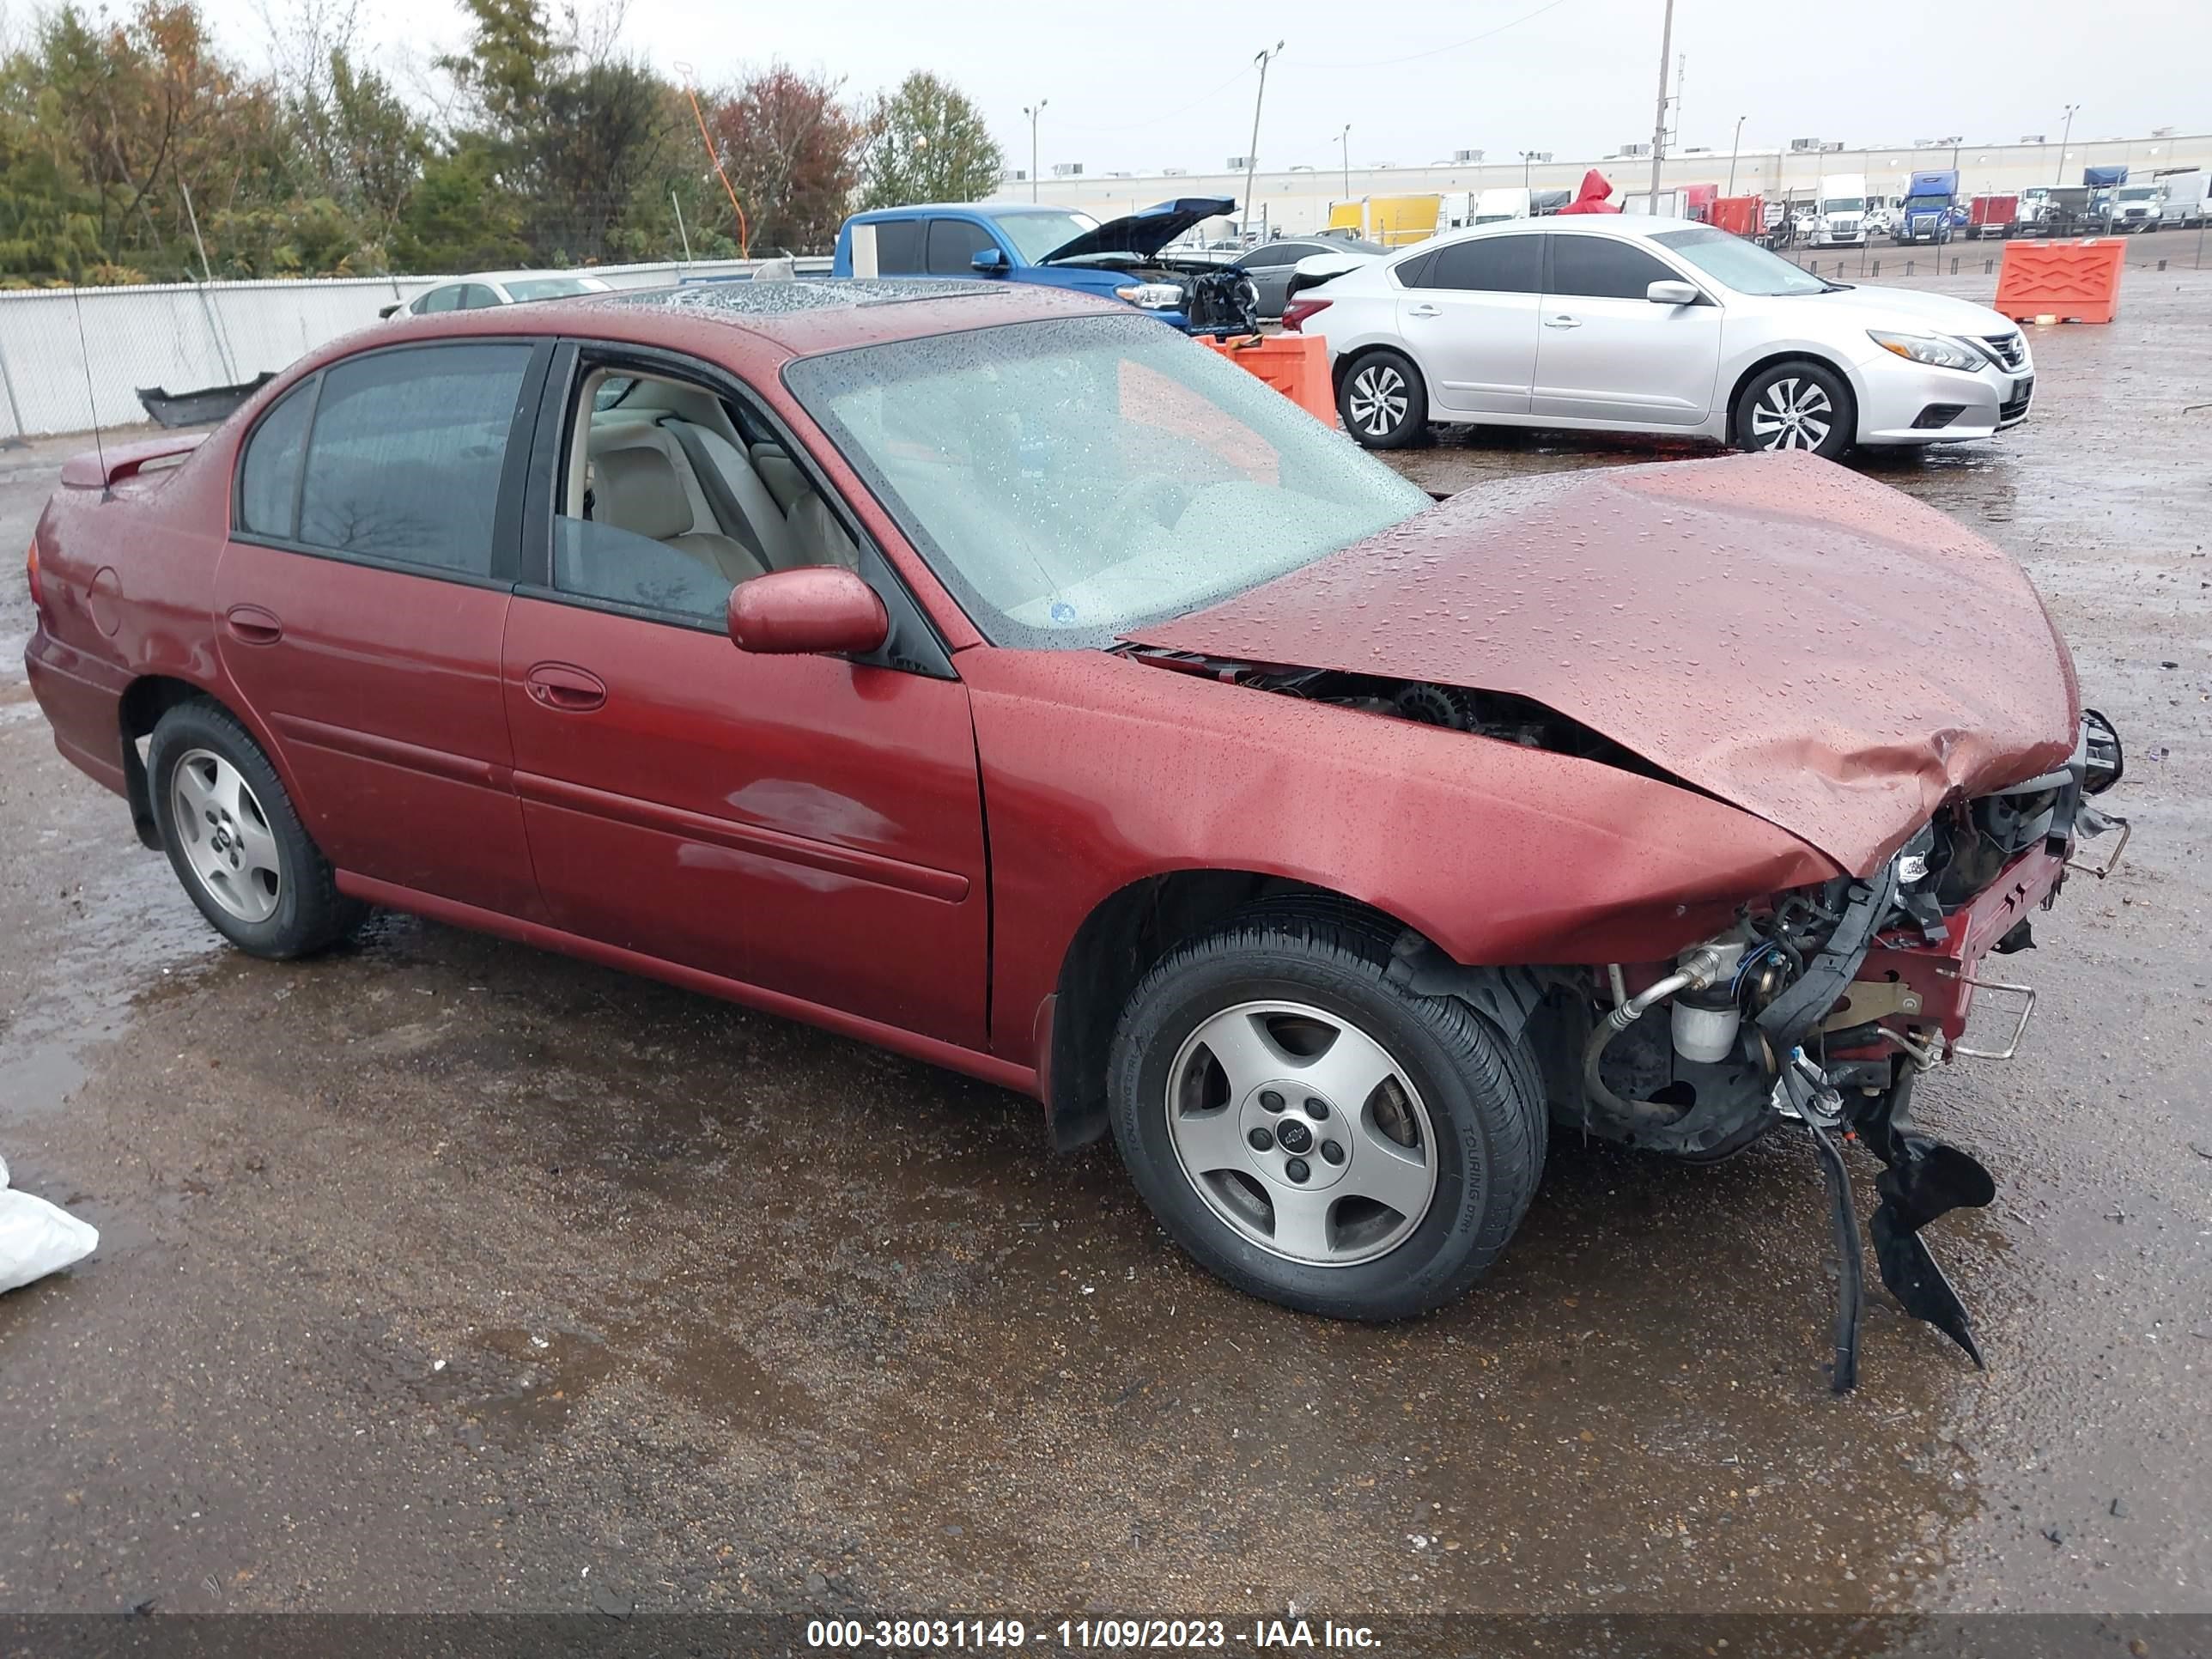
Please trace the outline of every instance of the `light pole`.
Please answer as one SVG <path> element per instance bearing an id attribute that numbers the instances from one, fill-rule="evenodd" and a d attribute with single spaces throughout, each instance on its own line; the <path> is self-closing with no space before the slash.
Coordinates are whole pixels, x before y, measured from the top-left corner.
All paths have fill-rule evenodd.
<path id="1" fill-rule="evenodd" d="M 1042 112 L 1048 103 L 1048 100 L 1041 99 L 1035 106 L 1023 107 L 1023 112 L 1030 124 L 1032 139 L 1030 178 L 1033 204 L 1038 200 L 1038 161 L 1037 123 Z"/>
<path id="2" fill-rule="evenodd" d="M 1667 112 L 1668 100 L 1667 86 L 1668 62 L 1671 52 L 1671 29 L 1674 0 L 1666 0 L 1662 28 L 1662 41 L 1659 64 L 1658 87 L 1652 155 L 1650 211 L 1656 216 L 1659 210 L 1658 196 L 1661 185 L 1662 161 L 1665 147 Z"/>
<path id="3" fill-rule="evenodd" d="M 1535 152 L 1518 151 L 1524 166 L 1524 192 L 1530 188 L 1530 169 Z"/>
<path id="4" fill-rule="evenodd" d="M 2054 185 L 2063 185 L 2066 151 L 2070 135 L 2071 121 L 2080 107 L 2079 104 L 2069 104 L 2064 106 L 2064 120 L 2059 155 L 2054 178 Z"/>
<path id="5" fill-rule="evenodd" d="M 1251 139 L 1247 155 L 1247 185 L 1239 232 L 1240 241 L 1250 234 L 1254 180 L 1256 169 L 1256 146 L 1267 67 L 1273 58 L 1282 51 L 1285 43 L 1279 39 L 1272 48 L 1265 49 L 1255 54 L 1254 61 L 1260 70 Z"/>
<path id="6" fill-rule="evenodd" d="M 1741 133 L 1746 117 L 1741 114 L 1736 124 L 1735 137 L 1731 145 L 1731 159 L 1728 188 L 1726 193 L 1732 198 L 1734 194 L 1734 184 L 1736 170 L 1737 158 L 1740 152 Z"/>
<path id="7" fill-rule="evenodd" d="M 1342 152 L 1343 186 L 1344 198 L 1348 200 L 1349 195 L 1348 137 L 1351 124 L 1346 123 L 1340 135 L 1340 140 Z"/>

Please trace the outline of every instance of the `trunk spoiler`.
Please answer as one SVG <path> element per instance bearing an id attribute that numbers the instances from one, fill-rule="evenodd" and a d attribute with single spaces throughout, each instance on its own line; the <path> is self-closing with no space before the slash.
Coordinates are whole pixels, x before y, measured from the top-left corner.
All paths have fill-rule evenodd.
<path id="1" fill-rule="evenodd" d="M 137 475 L 153 464 L 187 455 L 203 442 L 205 433 L 173 435 L 136 444 L 79 453 L 64 461 L 60 477 L 64 487 L 103 489 Z"/>

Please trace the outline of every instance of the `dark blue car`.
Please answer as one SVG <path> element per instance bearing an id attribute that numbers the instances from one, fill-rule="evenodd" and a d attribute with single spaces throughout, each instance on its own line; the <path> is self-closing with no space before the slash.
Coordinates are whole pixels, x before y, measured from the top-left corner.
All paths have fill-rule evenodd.
<path id="1" fill-rule="evenodd" d="M 1180 329 L 1188 329 L 1193 278 L 1212 266 L 1201 258 L 1187 261 L 1180 270 L 1159 261 L 1163 249 L 1206 220 L 1233 214 L 1233 198 L 1172 199 L 1103 224 L 1070 209 L 997 203 L 928 204 L 878 210 L 853 216 L 840 229 L 832 270 L 835 276 L 993 277 L 1054 286 L 1121 300 Z"/>

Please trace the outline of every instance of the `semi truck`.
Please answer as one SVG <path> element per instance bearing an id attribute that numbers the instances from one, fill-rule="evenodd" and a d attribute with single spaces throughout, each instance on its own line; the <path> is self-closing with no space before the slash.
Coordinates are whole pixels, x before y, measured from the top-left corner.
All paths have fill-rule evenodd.
<path id="1" fill-rule="evenodd" d="M 1989 193 L 1974 196 L 1970 202 L 1967 235 L 1973 239 L 2009 237 L 2019 217 L 2020 198 L 2014 194 Z"/>
<path id="2" fill-rule="evenodd" d="M 1818 185 L 1816 220 L 1812 241 L 1815 246 L 1862 246 L 1867 240 L 1867 193 L 1865 176 L 1861 174 L 1821 175 Z"/>
<path id="3" fill-rule="evenodd" d="M 1955 169 L 1913 172 L 1905 202 L 1900 205 L 1891 237 L 1898 246 L 1927 241 L 1939 246 L 1949 240 L 1954 228 L 1954 210 L 1959 176 Z"/>

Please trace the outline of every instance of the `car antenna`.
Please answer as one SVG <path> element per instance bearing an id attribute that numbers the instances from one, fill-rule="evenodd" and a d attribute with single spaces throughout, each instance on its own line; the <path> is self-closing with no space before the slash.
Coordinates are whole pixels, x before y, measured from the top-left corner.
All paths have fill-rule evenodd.
<path id="1" fill-rule="evenodd" d="M 94 383 L 89 367 L 88 351 L 82 318 L 81 289 L 72 284 L 72 301 L 80 344 L 80 357 L 88 391 L 88 410 L 92 422 L 104 494 L 107 489 L 107 474 L 105 464 L 104 447 Z"/>

